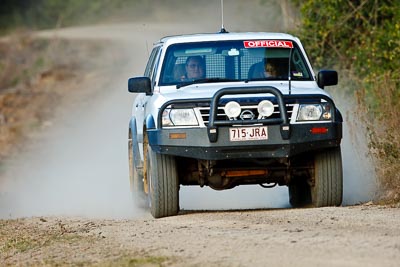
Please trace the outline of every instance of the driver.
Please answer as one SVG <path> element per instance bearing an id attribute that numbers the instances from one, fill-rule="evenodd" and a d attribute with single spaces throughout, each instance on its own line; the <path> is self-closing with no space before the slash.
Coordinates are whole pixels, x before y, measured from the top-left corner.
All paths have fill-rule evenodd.
<path id="1" fill-rule="evenodd" d="M 185 66 L 186 75 L 182 77 L 182 80 L 190 79 L 188 80 L 200 79 L 205 78 L 205 64 L 204 59 L 200 56 L 192 56 L 187 58 Z"/>

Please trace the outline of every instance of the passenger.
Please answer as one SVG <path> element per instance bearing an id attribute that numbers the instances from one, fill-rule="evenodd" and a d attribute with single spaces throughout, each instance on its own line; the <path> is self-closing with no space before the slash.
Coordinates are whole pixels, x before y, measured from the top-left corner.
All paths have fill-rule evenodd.
<path id="1" fill-rule="evenodd" d="M 256 79 L 273 78 L 278 76 L 278 68 L 277 63 L 270 60 L 265 59 L 262 61 L 252 65 L 249 70 L 249 74 L 248 75 L 249 79 Z"/>
<path id="2" fill-rule="evenodd" d="M 278 76 L 278 72 L 277 67 L 275 63 L 271 61 L 267 61 L 264 66 L 264 77 L 269 78 L 277 77 Z"/>
<path id="3" fill-rule="evenodd" d="M 187 80 L 187 79 L 191 80 L 196 79 L 200 79 L 205 78 L 205 64 L 204 59 L 200 56 L 193 56 L 187 58 L 185 67 L 186 73 L 182 80 Z"/>

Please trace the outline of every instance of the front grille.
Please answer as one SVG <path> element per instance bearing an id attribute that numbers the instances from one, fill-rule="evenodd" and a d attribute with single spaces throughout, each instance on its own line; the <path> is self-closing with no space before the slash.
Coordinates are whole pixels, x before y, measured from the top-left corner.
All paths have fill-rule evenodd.
<path id="1" fill-rule="evenodd" d="M 200 111 L 204 124 L 207 126 L 209 122 L 209 118 L 210 108 L 209 106 L 207 107 L 198 107 L 199 112 Z M 218 110 L 216 120 L 221 121 L 229 121 L 229 118 L 225 115 L 224 108 L 224 107 L 220 106 L 222 107 L 218 107 Z M 242 111 L 246 110 L 251 111 L 254 115 L 254 119 L 257 119 L 259 114 L 258 115 L 257 105 L 249 105 L 247 106 L 242 106 Z M 268 119 L 272 118 L 273 119 L 279 119 L 280 117 L 280 109 L 279 111 L 278 105 L 274 105 L 274 112 Z M 293 112 L 294 104 L 286 104 L 287 116 L 290 121 Z M 240 118 L 236 118 L 239 119 L 240 121 Z"/>

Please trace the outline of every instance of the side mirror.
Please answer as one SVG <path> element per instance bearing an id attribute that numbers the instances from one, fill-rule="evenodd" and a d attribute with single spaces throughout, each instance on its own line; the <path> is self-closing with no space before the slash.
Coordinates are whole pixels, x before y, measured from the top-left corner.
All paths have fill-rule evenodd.
<path id="1" fill-rule="evenodd" d="M 151 95 L 151 82 L 149 78 L 147 77 L 135 77 L 133 78 L 129 78 L 128 83 L 128 91 L 132 93 L 146 93 L 146 95 Z"/>
<path id="2" fill-rule="evenodd" d="M 332 70 L 322 70 L 318 72 L 317 82 L 319 87 L 323 89 L 325 87 L 323 86 L 337 85 L 338 81 L 338 74 L 336 71 Z"/>

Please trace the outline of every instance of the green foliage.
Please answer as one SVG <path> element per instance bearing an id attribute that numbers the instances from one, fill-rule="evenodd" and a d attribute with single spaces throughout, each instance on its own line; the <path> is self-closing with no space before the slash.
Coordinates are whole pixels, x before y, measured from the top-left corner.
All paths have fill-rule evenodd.
<path id="1" fill-rule="evenodd" d="M 317 65 L 320 66 L 328 64 L 339 63 L 347 68 L 353 68 L 358 72 L 361 77 L 369 74 L 372 72 L 379 75 L 387 71 L 397 70 L 400 66 L 400 62 L 396 56 L 400 53 L 400 1 L 389 0 L 383 1 L 359 0 L 360 1 L 344 0 L 307 0 L 300 6 L 302 15 L 302 23 L 300 31 L 300 35 L 311 52 L 311 56 Z M 395 74 L 397 78 L 399 74 Z"/>

